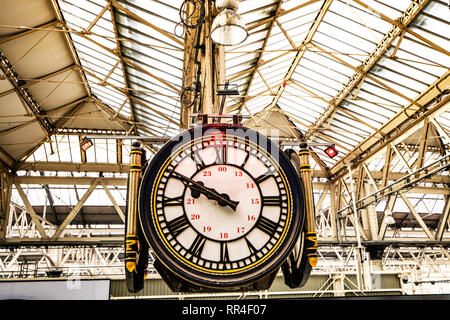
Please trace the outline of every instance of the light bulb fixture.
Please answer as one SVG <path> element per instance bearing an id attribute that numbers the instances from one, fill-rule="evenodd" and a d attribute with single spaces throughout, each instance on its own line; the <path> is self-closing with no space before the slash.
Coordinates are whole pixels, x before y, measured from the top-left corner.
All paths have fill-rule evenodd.
<path id="1" fill-rule="evenodd" d="M 237 45 L 245 41 L 249 35 L 244 21 L 237 12 L 239 5 L 239 0 L 216 0 L 216 7 L 220 12 L 215 18 L 211 27 L 211 39 L 217 44 L 225 46 L 230 46 Z"/>
<path id="2" fill-rule="evenodd" d="M 93 144 L 92 140 L 88 139 L 90 138 L 85 137 L 80 144 L 81 149 L 84 151 L 85 151 L 90 148 Z"/>
<path id="3" fill-rule="evenodd" d="M 234 11 L 237 11 L 239 7 L 239 0 L 216 0 L 215 3 L 216 8 L 220 11 L 226 8 L 230 9 Z"/>
<path id="4" fill-rule="evenodd" d="M 395 219 L 393 218 L 391 210 L 387 209 L 386 209 L 384 213 L 384 220 L 383 220 L 385 224 L 390 225 L 395 224 Z"/>
<path id="5" fill-rule="evenodd" d="M 336 149 L 334 144 L 333 144 L 329 146 L 324 150 L 327 155 L 331 158 L 335 157 L 338 153 L 337 149 Z"/>

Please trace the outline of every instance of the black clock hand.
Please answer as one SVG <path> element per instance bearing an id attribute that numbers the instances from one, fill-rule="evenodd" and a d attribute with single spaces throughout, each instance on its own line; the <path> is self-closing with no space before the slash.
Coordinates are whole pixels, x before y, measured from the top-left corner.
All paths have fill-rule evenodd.
<path id="1" fill-rule="evenodd" d="M 210 200 L 215 200 L 222 206 L 229 206 L 235 211 L 239 202 L 235 201 L 232 201 L 228 195 L 223 193 L 219 194 L 215 189 L 211 188 L 205 187 L 203 183 L 195 181 L 185 176 L 184 175 L 173 170 L 170 172 L 177 178 L 188 183 L 188 187 L 193 191 L 203 194 Z M 199 193 L 197 197 L 194 196 L 195 194 L 193 193 L 194 198 L 198 198 Z"/>

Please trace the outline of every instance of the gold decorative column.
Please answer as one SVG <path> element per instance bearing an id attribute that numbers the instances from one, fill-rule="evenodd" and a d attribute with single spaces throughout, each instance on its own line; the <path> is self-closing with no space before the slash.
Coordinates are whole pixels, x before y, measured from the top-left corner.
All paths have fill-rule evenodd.
<path id="1" fill-rule="evenodd" d="M 305 238 L 305 246 L 308 259 L 309 262 L 312 267 L 316 267 L 318 254 L 317 253 L 317 236 L 315 228 L 315 213 L 313 193 L 311 177 L 311 170 L 309 160 L 310 155 L 307 144 L 300 144 L 299 159 L 300 157 L 300 175 L 302 179 L 304 185 L 305 197 L 306 229 Z"/>
<path id="2" fill-rule="evenodd" d="M 127 214 L 126 241 L 125 264 L 128 271 L 133 272 L 136 267 L 139 244 L 139 239 L 137 233 L 138 230 L 137 209 L 138 192 L 141 173 L 142 150 L 139 143 L 135 142 L 130 153 L 129 179 L 128 180 L 128 205 L 127 203 L 128 210 Z"/>

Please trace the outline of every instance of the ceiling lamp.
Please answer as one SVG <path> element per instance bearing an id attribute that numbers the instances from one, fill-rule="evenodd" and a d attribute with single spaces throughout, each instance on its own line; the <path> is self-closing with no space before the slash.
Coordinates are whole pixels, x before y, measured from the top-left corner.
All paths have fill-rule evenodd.
<path id="1" fill-rule="evenodd" d="M 83 151 L 85 151 L 90 148 L 93 144 L 92 140 L 91 140 L 86 137 L 81 141 L 80 146 Z"/>
<path id="2" fill-rule="evenodd" d="M 395 219 L 393 217 L 391 210 L 387 209 L 386 208 L 384 215 L 384 223 L 388 225 L 396 224 L 395 223 Z"/>
<path id="3" fill-rule="evenodd" d="M 244 20 L 237 13 L 239 5 L 239 0 L 216 0 L 216 7 L 220 12 L 215 18 L 211 27 L 211 39 L 216 43 L 220 45 L 229 46 L 237 45 L 245 41 L 248 36 L 248 32 Z"/>
<path id="4" fill-rule="evenodd" d="M 337 149 L 336 149 L 334 144 L 333 144 L 329 146 L 324 150 L 327 155 L 331 158 L 335 157 L 338 153 Z"/>

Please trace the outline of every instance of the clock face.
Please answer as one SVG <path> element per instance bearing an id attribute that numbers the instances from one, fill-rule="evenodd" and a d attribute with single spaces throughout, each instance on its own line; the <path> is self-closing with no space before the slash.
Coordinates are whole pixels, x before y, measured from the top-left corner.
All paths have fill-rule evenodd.
<path id="1" fill-rule="evenodd" d="M 209 286 L 227 287 L 246 284 L 275 270 L 283 262 L 296 240 L 303 220 L 301 185 L 293 167 L 282 151 L 263 136 L 250 129 L 226 125 L 208 125 L 201 128 L 192 129 L 173 139 L 157 154 L 145 172 L 140 193 L 140 219 L 148 241 L 158 258 L 171 270 L 180 276 L 197 284 Z"/>

